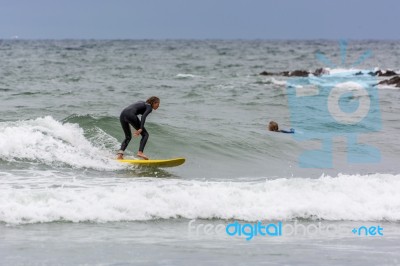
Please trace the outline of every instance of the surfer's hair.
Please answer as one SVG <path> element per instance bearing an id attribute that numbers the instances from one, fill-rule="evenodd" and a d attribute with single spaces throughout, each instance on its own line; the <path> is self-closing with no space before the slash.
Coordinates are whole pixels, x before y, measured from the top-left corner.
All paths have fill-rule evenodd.
<path id="1" fill-rule="evenodd" d="M 278 124 L 274 121 L 270 121 L 269 126 L 269 130 L 271 131 L 275 131 L 275 132 L 279 130 Z"/>
<path id="2" fill-rule="evenodd" d="M 155 103 L 160 102 L 160 99 L 158 97 L 154 96 L 151 97 L 146 100 L 146 104 L 147 103 L 151 105 L 153 105 Z"/>

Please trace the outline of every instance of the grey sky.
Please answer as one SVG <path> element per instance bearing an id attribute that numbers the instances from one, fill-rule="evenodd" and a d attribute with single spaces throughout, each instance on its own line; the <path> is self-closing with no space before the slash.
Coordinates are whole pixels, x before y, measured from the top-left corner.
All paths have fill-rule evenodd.
<path id="1" fill-rule="evenodd" d="M 0 39 L 9 39 L 15 36 L 25 39 L 62 39 L 66 38 L 93 39 L 400 39 L 398 12 L 400 11 L 400 1 L 394 0 L 283 0 L 144 0 L 107 0 L 0 0 Z"/>

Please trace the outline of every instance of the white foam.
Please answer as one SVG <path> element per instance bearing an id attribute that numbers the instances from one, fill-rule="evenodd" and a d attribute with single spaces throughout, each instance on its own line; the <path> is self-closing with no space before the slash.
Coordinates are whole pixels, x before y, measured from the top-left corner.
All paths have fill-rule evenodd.
<path id="1" fill-rule="evenodd" d="M 284 178 L 272 180 L 248 182 L 219 182 L 149 179 L 131 180 L 123 182 L 117 182 L 113 185 L 84 187 L 86 186 L 33 189 L 17 189 L 2 187 L 0 192 L 0 221 L 12 224 L 63 221 L 81 222 L 85 221 L 98 222 L 121 221 L 133 221 L 184 217 L 190 219 L 202 218 L 207 219 L 238 219 L 250 221 L 263 220 L 287 220 L 297 218 L 313 218 L 331 220 L 386 221 L 400 221 L 400 203 L 399 199 L 400 175 L 380 174 L 370 175 L 340 175 L 336 177 L 324 176 L 318 179 L 293 178 L 289 179 Z"/>
<path id="2" fill-rule="evenodd" d="M 366 70 L 362 71 L 361 69 L 347 68 L 339 68 L 329 69 L 330 68 L 326 69 L 329 71 L 330 75 L 354 75 L 356 73 L 361 71 L 363 74 L 365 71 Z"/>
<path id="3" fill-rule="evenodd" d="M 396 87 L 395 85 L 380 84 L 376 86 L 378 87 L 377 88 L 380 90 L 400 90 L 400 87 Z"/>
<path id="4" fill-rule="evenodd" d="M 24 121 L 10 122 L 0 122 L 0 159 L 7 161 L 12 160 L 26 160 L 39 161 L 43 163 L 51 165 L 58 164 L 66 164 L 77 168 L 116 169 L 116 163 L 111 160 L 112 156 L 109 151 L 102 149 L 96 147 L 84 137 L 83 129 L 76 124 L 67 123 L 63 124 L 50 116 Z"/>
<path id="5" fill-rule="evenodd" d="M 274 78 L 270 78 L 272 79 L 270 80 L 273 84 L 281 86 L 285 86 L 287 85 L 287 81 L 285 80 L 278 80 Z"/>
<path id="6" fill-rule="evenodd" d="M 177 78 L 181 78 L 183 79 L 190 78 L 194 78 L 198 76 L 191 74 L 186 74 L 180 73 L 176 75 Z"/>

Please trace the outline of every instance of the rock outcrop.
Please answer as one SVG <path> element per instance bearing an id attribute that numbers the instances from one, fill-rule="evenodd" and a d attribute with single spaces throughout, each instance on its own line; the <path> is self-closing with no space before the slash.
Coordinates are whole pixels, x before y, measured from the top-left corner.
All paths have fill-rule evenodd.
<path id="1" fill-rule="evenodd" d="M 396 76 L 388 80 L 384 80 L 378 83 L 378 85 L 394 85 L 395 87 L 399 87 L 400 89 L 400 76 Z"/>

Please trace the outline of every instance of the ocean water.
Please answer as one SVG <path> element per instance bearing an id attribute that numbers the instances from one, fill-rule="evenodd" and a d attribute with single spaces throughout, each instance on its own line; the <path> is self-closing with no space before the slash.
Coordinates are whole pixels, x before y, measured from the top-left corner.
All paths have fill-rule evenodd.
<path id="1" fill-rule="evenodd" d="M 400 41 L 350 41 L 345 50 L 336 41 L 313 41 L 121 40 L 109 41 L 87 40 L 1 40 L 0 48 L 0 265 L 217 265 L 400 265 L 400 168 L 399 164 L 400 90 L 393 86 L 372 86 L 387 77 L 371 77 L 367 72 L 390 69 L 400 73 Z M 308 110 L 291 102 L 294 96 L 289 85 L 293 79 L 300 84 L 296 89 L 314 85 L 330 88 L 338 82 L 358 81 L 376 90 L 376 94 L 367 96 L 349 96 L 349 101 L 369 99 L 375 108 L 370 123 L 353 128 L 329 122 L 317 108 Z M 186 164 L 175 168 L 141 168 L 120 164 L 114 158 L 124 136 L 118 120 L 121 110 L 135 101 L 144 100 L 154 95 L 161 98 L 160 108 L 149 116 L 145 124 L 150 136 L 145 152 L 150 158 L 186 157 Z M 257 235 L 246 241 L 246 234 L 230 236 L 226 231 L 228 224 L 253 225 L 259 223 L 284 226 L 280 236 Z M 275 72 L 301 70 L 313 71 L 322 67 L 329 73 L 320 77 L 291 78 L 278 75 L 260 76 L 261 71 Z M 300 161 L 302 152 L 322 147 L 321 136 L 327 136 L 331 145 L 313 160 L 315 167 L 304 167 Z M 296 134 L 268 133 L 267 126 L 270 120 L 277 121 L 281 128 L 295 128 Z M 132 139 L 125 156 L 133 158 L 138 148 L 138 139 Z M 358 142 L 371 146 L 374 151 L 351 145 L 350 134 L 355 132 Z M 368 157 L 369 161 L 355 163 L 348 159 L 351 152 Z M 332 159 L 329 167 L 320 164 L 324 158 Z M 329 61 L 319 60 L 322 52 Z M 383 228 L 382 235 L 377 233 L 376 228 Z M 362 57 L 369 50 L 371 56 Z M 312 135 L 321 131 L 326 135 Z"/>

